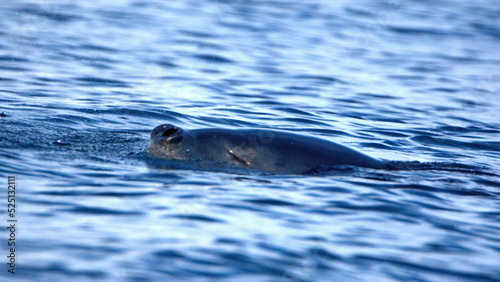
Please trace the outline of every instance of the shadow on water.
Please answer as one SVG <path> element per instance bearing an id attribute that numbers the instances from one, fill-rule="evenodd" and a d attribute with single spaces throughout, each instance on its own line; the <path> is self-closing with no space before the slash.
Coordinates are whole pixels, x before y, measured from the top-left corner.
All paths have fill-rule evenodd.
<path id="1" fill-rule="evenodd" d="M 385 164 L 388 170 L 391 171 L 409 170 L 414 171 L 439 171 L 454 172 L 468 174 L 490 176 L 494 176 L 499 177 L 500 175 L 488 171 L 489 169 L 485 167 L 474 166 L 470 165 L 456 163 L 436 162 L 430 162 L 408 161 L 390 161 Z"/>
<path id="2" fill-rule="evenodd" d="M 500 177 L 500 175 L 490 172 L 488 168 L 470 165 L 456 163 L 434 162 L 404 161 L 388 161 L 384 163 L 387 169 L 371 169 L 345 165 L 333 166 L 323 166 L 311 171 L 301 174 L 307 176 L 348 176 L 359 175 L 361 173 L 368 177 L 370 173 L 377 174 L 384 172 L 389 173 L 393 171 L 441 171 L 468 174 L 482 176 L 489 176 Z M 233 174 L 270 175 L 294 175 L 280 172 L 265 172 L 255 169 L 243 167 L 238 167 L 216 162 L 204 161 L 174 160 L 170 160 L 154 158 L 149 156 L 145 150 L 135 155 L 135 157 L 145 162 L 150 169 L 171 170 L 187 170 L 204 171 L 228 173 Z"/>

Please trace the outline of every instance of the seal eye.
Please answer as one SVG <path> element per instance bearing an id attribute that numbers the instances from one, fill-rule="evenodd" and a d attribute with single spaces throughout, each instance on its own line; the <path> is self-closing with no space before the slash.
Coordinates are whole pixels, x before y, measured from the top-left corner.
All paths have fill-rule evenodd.
<path id="1" fill-rule="evenodd" d="M 175 127 L 171 127 L 169 128 L 163 132 L 162 131 L 161 136 L 169 136 L 179 131 L 179 129 Z"/>

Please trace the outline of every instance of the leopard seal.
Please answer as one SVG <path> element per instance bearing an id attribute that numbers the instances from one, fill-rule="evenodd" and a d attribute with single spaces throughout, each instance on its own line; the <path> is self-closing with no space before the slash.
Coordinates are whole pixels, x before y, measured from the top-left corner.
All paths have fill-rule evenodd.
<path id="1" fill-rule="evenodd" d="M 384 169 L 385 165 L 380 161 L 348 147 L 323 139 L 281 131 L 257 129 L 242 129 L 238 130 L 211 128 L 205 129 L 186 130 L 170 124 L 162 124 L 153 129 L 151 133 L 149 146 L 147 150 L 150 156 L 157 158 L 209 162 L 213 165 L 218 164 L 256 169 L 265 172 L 295 174 L 304 174 L 312 172 L 320 167 L 342 165 L 355 166 L 376 169 Z"/>

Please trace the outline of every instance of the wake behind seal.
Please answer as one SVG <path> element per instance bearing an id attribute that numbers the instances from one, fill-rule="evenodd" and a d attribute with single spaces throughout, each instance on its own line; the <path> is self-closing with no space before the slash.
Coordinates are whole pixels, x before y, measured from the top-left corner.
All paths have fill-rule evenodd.
<path id="1" fill-rule="evenodd" d="M 151 156 L 157 158 L 195 161 L 219 163 L 225 165 L 250 168 L 266 172 L 271 172 L 293 174 L 302 174 L 309 173 L 321 167 L 344 165 L 378 169 L 384 169 L 385 165 L 380 161 L 350 148 L 333 142 L 318 138 L 280 131 L 256 129 L 244 129 L 238 130 L 211 128 L 207 129 L 185 130 L 170 124 L 163 124 L 152 130 L 148 152 Z"/>

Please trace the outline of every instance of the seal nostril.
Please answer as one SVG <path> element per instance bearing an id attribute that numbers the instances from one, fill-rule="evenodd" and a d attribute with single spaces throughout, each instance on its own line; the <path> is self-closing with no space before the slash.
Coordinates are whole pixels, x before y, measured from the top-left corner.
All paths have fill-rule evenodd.
<path id="1" fill-rule="evenodd" d="M 162 131 L 161 136 L 168 136 L 173 134 L 179 131 L 179 129 L 174 127 L 170 127 L 172 128 L 169 128 L 163 132 Z"/>
<path id="2" fill-rule="evenodd" d="M 168 143 L 172 144 L 176 144 L 180 143 L 183 139 L 183 137 L 181 136 L 178 136 L 174 137 L 167 139 Z"/>

